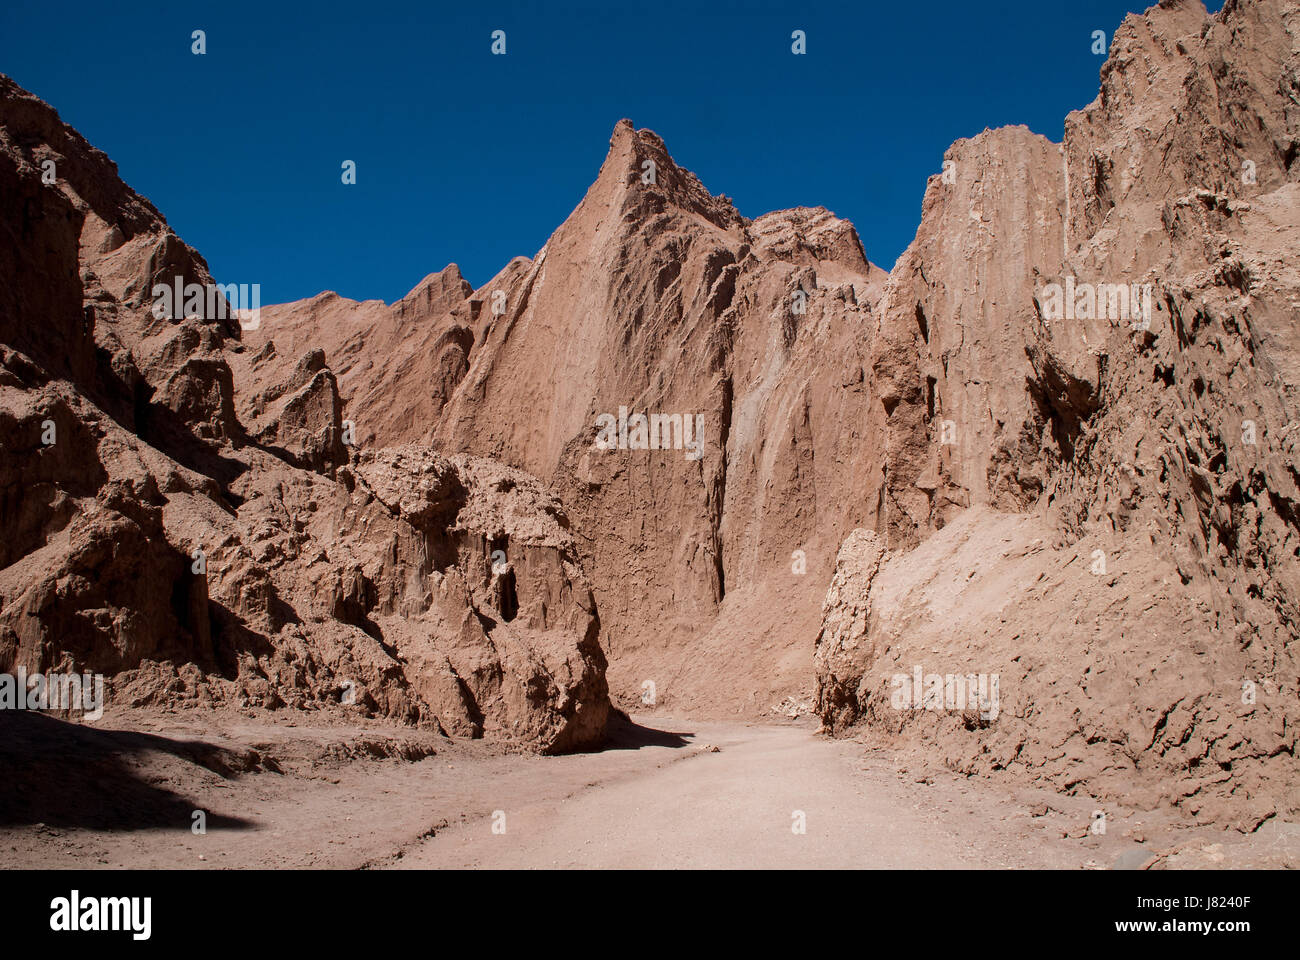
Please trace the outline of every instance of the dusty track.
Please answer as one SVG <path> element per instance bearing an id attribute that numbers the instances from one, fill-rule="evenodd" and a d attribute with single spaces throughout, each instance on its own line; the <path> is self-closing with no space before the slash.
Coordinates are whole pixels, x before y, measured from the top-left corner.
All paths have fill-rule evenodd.
<path id="1" fill-rule="evenodd" d="M 1104 837 L 1088 832 L 1094 800 L 1021 790 L 949 773 L 930 758 L 876 750 L 861 742 L 820 738 L 808 724 L 716 723 L 647 714 L 617 725 L 615 741 L 601 752 L 550 757 L 511 753 L 481 742 L 459 742 L 388 724 L 280 714 L 118 712 L 92 727 L 9 711 L 0 722 L 0 867 L 211 868 L 302 867 L 357 868 L 694 868 L 699 867 L 898 868 L 1296 865 L 1300 838 L 1285 824 L 1249 838 L 1204 828 L 1191 830 L 1159 814 L 1110 809 Z M 196 808 L 207 812 L 207 833 L 190 830 Z M 792 832 L 795 810 L 804 812 L 806 833 Z"/>
<path id="2" fill-rule="evenodd" d="M 1047 842 L 1039 829 L 1030 840 L 1027 814 L 1015 818 L 986 791 L 968 796 L 950 786 L 935 788 L 903 783 L 881 763 L 863 763 L 861 745 L 816 737 L 806 726 L 708 725 L 699 728 L 690 747 L 642 747 L 636 768 L 556 802 L 552 796 L 520 801 L 506 812 L 505 833 L 492 834 L 493 820 L 462 823 L 406 852 L 400 863 L 404 867 L 597 868 L 786 868 L 1064 867 L 1081 865 L 1088 856 Z M 806 832 L 795 834 L 796 811 L 802 811 Z"/>

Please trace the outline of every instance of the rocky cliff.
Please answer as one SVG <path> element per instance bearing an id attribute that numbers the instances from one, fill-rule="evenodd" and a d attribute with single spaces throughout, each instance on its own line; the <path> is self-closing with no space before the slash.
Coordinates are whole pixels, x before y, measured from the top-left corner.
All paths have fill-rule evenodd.
<path id="1" fill-rule="evenodd" d="M 585 566 L 591 571 L 614 688 L 629 703 L 638 703 L 644 681 L 654 682 L 658 699 L 702 711 L 765 711 L 775 698 L 809 691 L 807 639 L 816 629 L 820 600 L 840 539 L 858 523 L 876 523 L 884 511 L 883 416 L 869 388 L 870 342 L 887 276 L 867 261 L 853 226 L 820 208 L 783 211 L 748 221 L 673 161 L 660 138 L 623 120 L 615 127 L 606 158 L 586 196 L 533 259 L 517 258 L 478 291 L 468 291 L 454 266 L 429 278 L 394 306 L 346 301 L 331 294 L 265 311 L 265 323 L 247 339 L 280 357 L 279 378 L 320 329 L 333 345 L 347 413 L 366 444 L 429 440 L 442 450 L 494 457 L 544 478 L 570 507 Z M 635 424 L 621 442 L 601 446 L 600 417 L 618 418 L 622 408 L 627 417 L 672 416 L 669 449 L 635 449 Z M 700 425 L 695 457 L 677 430 Z"/>
<path id="2" fill-rule="evenodd" d="M 844 543 L 818 644 L 818 712 L 835 733 L 861 723 L 878 741 L 920 744 L 960 771 L 1041 778 L 1062 790 L 1149 806 L 1172 802 L 1191 815 L 1253 829 L 1273 816 L 1295 815 L 1296 657 L 1300 540 L 1296 462 L 1297 239 L 1300 10 L 1292 2 L 1230 2 L 1213 18 L 1196 2 L 1168 2 L 1125 21 L 1114 37 L 1098 100 L 1070 116 L 1059 147 L 1020 129 L 991 131 L 951 148 L 955 180 L 931 179 L 918 236 L 893 273 L 882 316 L 879 359 L 899 506 L 887 527 L 890 554 L 858 534 Z M 942 698 L 929 707 L 911 678 L 918 666 L 923 677 L 999 677 L 1000 708 L 993 723 Z M 894 701 L 911 690 L 911 707 Z"/>
<path id="3" fill-rule="evenodd" d="M 317 343 L 280 371 L 269 351 L 252 353 L 226 298 L 160 309 L 155 286 L 213 288 L 204 260 L 175 236 L 155 209 L 121 182 L 111 161 L 62 123 L 51 108 L 0 77 L 0 277 L 0 519 L 0 671 L 84 671 L 106 674 L 115 702 L 355 710 L 433 726 L 451 735 L 493 737 L 552 752 L 600 742 L 609 708 L 596 608 L 562 505 L 532 477 L 487 460 L 441 457 L 425 448 L 349 448 L 336 376 Z"/>

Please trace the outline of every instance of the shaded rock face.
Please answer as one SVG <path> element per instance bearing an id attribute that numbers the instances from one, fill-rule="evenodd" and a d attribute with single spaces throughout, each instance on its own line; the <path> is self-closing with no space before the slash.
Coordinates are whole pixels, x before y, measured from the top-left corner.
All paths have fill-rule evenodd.
<path id="1" fill-rule="evenodd" d="M 63 195 L 52 195 L 41 182 L 39 168 L 6 150 L 0 153 L 0 221 L 6 225 L 5 241 L 0 248 L 0 275 L 7 277 L 27 276 L 32 282 L 20 285 L 6 283 L 0 291 L 0 341 L 41 362 L 45 370 L 86 384 L 94 378 L 94 342 L 87 321 L 94 316 L 83 313 L 77 244 L 83 217 Z"/>
<path id="2" fill-rule="evenodd" d="M 155 208 L 120 182 L 113 162 L 60 120 L 53 109 L 0 76 L 0 177 L 7 178 L 5 226 L 17 242 L 5 254 L 20 258 L 6 267 L 5 276 L 17 278 L 3 317 L 4 342 L 25 353 L 51 373 L 65 378 L 160 445 L 187 447 L 191 436 L 216 441 L 236 436 L 232 382 L 223 346 L 238 330 L 233 321 L 159 320 L 153 314 L 155 284 L 213 283 L 204 260 L 173 233 Z"/>
<path id="3" fill-rule="evenodd" d="M 1097 101 L 1069 117 L 1061 147 L 1013 128 L 955 144 L 956 182 L 932 178 L 917 239 L 894 270 L 882 313 L 876 369 L 888 415 L 891 493 L 901 508 L 886 524 L 891 552 L 869 584 L 847 597 L 833 585 L 817 656 L 819 713 L 835 733 L 860 723 L 880 741 L 921 744 L 957 770 L 996 775 L 1007 770 L 1066 790 L 1148 806 L 1173 802 L 1190 815 L 1251 830 L 1270 818 L 1295 816 L 1296 632 L 1300 598 L 1300 515 L 1296 509 L 1297 273 L 1293 263 L 1300 224 L 1295 91 L 1300 63 L 1300 13 L 1292 3 L 1229 3 L 1213 18 L 1197 3 L 1165 3 L 1117 30 Z M 918 664 L 938 674 L 1000 674 L 1001 711 L 995 723 L 968 725 L 959 712 L 896 709 L 890 684 Z M 1081 297 L 1067 316 L 1053 310 L 1051 284 L 1150 285 L 1150 313 L 1117 319 Z M 837 585 L 873 555 L 850 540 L 841 554 Z M 847 646 L 835 625 L 866 609 L 868 626 Z"/>
<path id="4" fill-rule="evenodd" d="M 0 671 L 90 671 L 107 675 L 111 701 L 187 706 L 226 702 L 252 707 L 362 711 L 435 727 L 451 735 L 494 738 L 552 753 L 600 742 L 610 708 L 596 606 L 561 503 L 535 479 L 497 463 L 409 448 L 353 452 L 336 375 L 318 342 L 283 363 L 270 342 L 245 345 L 234 319 L 154 315 L 155 284 L 213 283 L 204 261 L 174 235 L 151 205 L 121 183 L 111 162 L 60 121 L 51 108 L 0 78 L 0 278 Z M 437 367 L 451 380 L 462 374 L 468 341 L 454 330 L 439 339 Z M 394 311 L 432 310 L 459 287 L 434 277 Z"/>

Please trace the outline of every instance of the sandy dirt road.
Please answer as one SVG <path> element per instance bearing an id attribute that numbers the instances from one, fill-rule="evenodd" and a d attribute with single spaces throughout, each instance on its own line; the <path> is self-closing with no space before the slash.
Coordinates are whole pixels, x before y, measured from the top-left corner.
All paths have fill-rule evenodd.
<path id="1" fill-rule="evenodd" d="M 1090 857 L 1086 850 L 1050 842 L 1026 811 L 1017 815 L 994 793 L 904 782 L 884 764 L 863 761 L 861 745 L 818 737 L 806 726 L 702 724 L 684 747 L 642 746 L 638 767 L 566 797 L 519 798 L 488 818 L 458 824 L 406 850 L 398 863 L 401 867 L 578 868 L 808 868 L 1079 867 Z"/>
<path id="2" fill-rule="evenodd" d="M 1094 801 L 1043 790 L 1021 790 L 951 773 L 939 764 L 818 736 L 810 723 L 695 722 L 654 713 L 619 723 L 608 749 L 546 758 L 377 722 L 269 714 L 127 711 L 91 728 L 43 717 L 0 716 L 0 868 L 517 868 L 1051 868 L 1293 866 L 1300 862 L 1300 830 L 1285 824 L 1243 842 L 1221 831 L 1189 830 L 1174 815 L 1111 810 L 1105 835 L 1090 831 Z M 198 810 L 206 817 L 206 832 L 192 829 Z"/>

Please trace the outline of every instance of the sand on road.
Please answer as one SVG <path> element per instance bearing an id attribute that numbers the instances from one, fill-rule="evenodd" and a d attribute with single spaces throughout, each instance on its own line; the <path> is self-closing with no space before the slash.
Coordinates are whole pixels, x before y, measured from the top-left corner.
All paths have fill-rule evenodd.
<path id="1" fill-rule="evenodd" d="M 543 795 L 503 800 L 490 817 L 456 825 L 406 850 L 396 864 L 405 867 L 569 868 L 801 868 L 1078 867 L 1090 856 L 1086 851 L 1049 843 L 1025 811 L 1018 817 L 992 792 L 902 782 L 885 764 L 864 762 L 860 744 L 817 737 L 807 725 L 699 725 L 685 746 L 641 746 L 636 767 L 565 798 Z"/>
<path id="2" fill-rule="evenodd" d="M 10 711 L 0 725 L 0 867 L 211 868 L 304 867 L 353 868 L 947 868 L 1296 865 L 1300 831 L 1285 823 L 1245 839 L 1176 822 L 1178 814 L 1107 809 L 1107 832 L 1092 831 L 1096 803 L 1085 796 L 1061 796 L 1049 789 L 1019 789 L 951 772 L 936 758 L 873 748 L 868 740 L 833 740 L 817 734 L 811 722 L 697 722 L 653 712 L 616 722 L 609 746 L 594 752 L 544 758 L 480 741 L 451 741 L 431 732 L 370 720 L 264 714 L 139 710 L 109 713 L 94 728 Z M 193 829 L 201 810 L 207 830 Z"/>

